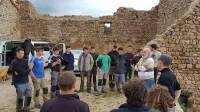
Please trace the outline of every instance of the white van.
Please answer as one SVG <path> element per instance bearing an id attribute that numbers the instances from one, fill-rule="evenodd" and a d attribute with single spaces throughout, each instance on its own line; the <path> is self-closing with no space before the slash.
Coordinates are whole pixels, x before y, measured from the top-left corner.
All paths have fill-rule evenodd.
<path id="1" fill-rule="evenodd" d="M 23 42 L 22 41 L 18 41 L 4 40 L 5 41 L 0 41 L 0 66 L 8 66 L 14 58 L 15 54 L 14 52 L 13 52 L 16 48 L 21 47 L 23 46 Z"/>
<path id="2" fill-rule="evenodd" d="M 14 58 L 15 57 L 15 53 L 12 51 L 16 51 L 14 50 L 19 47 L 23 47 L 23 45 L 24 41 L 17 41 L 7 40 L 3 40 L 5 41 L 0 41 L 0 66 L 8 66 Z M 32 41 L 33 46 L 36 47 L 40 46 L 44 48 L 44 59 L 46 64 L 44 65 L 48 65 L 48 64 L 50 61 L 50 49 L 49 42 L 37 41 Z M 31 58 L 31 54 L 29 58 L 30 60 Z"/>

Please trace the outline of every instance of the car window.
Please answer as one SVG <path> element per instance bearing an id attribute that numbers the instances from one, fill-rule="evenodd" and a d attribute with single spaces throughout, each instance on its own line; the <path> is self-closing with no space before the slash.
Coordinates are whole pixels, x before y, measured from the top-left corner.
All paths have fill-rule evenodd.
<path id="1" fill-rule="evenodd" d="M 18 42 L 7 42 L 6 45 L 6 50 L 8 51 L 12 51 L 17 50 L 15 49 L 21 47 L 22 48 L 23 47 L 23 43 L 21 42 L 22 43 Z"/>

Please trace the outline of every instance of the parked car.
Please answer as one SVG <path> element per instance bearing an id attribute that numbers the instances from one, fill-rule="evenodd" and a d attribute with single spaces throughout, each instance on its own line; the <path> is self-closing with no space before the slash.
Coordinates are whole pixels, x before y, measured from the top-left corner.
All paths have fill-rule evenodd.
<path id="1" fill-rule="evenodd" d="M 74 56 L 75 61 L 74 62 L 74 70 L 75 74 L 80 74 L 80 71 L 78 67 L 78 61 L 79 57 L 82 53 L 83 51 L 78 49 L 77 50 L 73 50 L 71 51 Z"/>

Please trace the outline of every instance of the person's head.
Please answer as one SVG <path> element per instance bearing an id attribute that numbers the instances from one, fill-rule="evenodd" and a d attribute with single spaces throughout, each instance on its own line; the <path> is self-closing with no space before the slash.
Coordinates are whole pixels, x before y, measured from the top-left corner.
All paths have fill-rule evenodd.
<path id="1" fill-rule="evenodd" d="M 17 48 L 16 51 L 16 56 L 18 59 L 22 59 L 24 56 L 24 49 L 22 48 Z"/>
<path id="2" fill-rule="evenodd" d="M 134 52 L 133 51 L 133 48 L 130 44 L 127 48 L 127 52 L 130 53 Z"/>
<path id="3" fill-rule="evenodd" d="M 25 42 L 31 42 L 31 39 L 27 38 L 26 40 L 25 38 Z"/>
<path id="4" fill-rule="evenodd" d="M 83 53 L 86 54 L 88 54 L 89 51 L 87 47 L 84 47 L 83 49 Z"/>
<path id="5" fill-rule="evenodd" d="M 150 48 L 144 48 L 143 51 L 144 55 L 143 53 L 143 58 L 146 59 L 150 57 L 151 57 L 151 52 Z"/>
<path id="6" fill-rule="evenodd" d="M 121 56 L 124 52 L 122 47 L 119 47 L 118 50 L 118 51 Z"/>
<path id="7" fill-rule="evenodd" d="M 174 100 L 170 94 L 167 87 L 166 87 L 159 85 L 157 86 L 156 86 L 152 89 L 149 91 L 147 100 L 147 104 L 149 108 L 153 108 L 158 109 L 162 112 L 168 112 L 168 108 L 172 108 L 174 105 Z"/>
<path id="8" fill-rule="evenodd" d="M 143 56 L 143 49 L 139 48 L 141 49 L 137 49 L 137 55 Z"/>
<path id="9" fill-rule="evenodd" d="M 73 72 L 64 72 L 60 74 L 58 81 L 58 85 L 61 91 L 61 92 L 74 91 L 75 89 L 76 78 Z"/>
<path id="10" fill-rule="evenodd" d="M 103 55 L 106 55 L 108 52 L 108 50 L 106 49 L 103 50 Z"/>
<path id="11" fill-rule="evenodd" d="M 38 47 L 34 50 L 36 50 L 36 55 L 39 56 L 43 56 L 44 54 L 43 55 L 44 49 L 43 47 Z"/>
<path id="12" fill-rule="evenodd" d="M 146 102 L 147 93 L 147 89 L 146 89 L 144 81 L 138 78 L 133 78 L 135 79 L 132 79 L 127 83 L 123 86 L 123 90 L 125 95 L 127 99 L 127 104 L 134 107 L 142 107 Z"/>
<path id="13" fill-rule="evenodd" d="M 169 67 L 172 63 L 173 59 L 170 55 L 164 54 L 160 56 L 158 60 L 158 65 L 157 66 L 159 71 L 163 70 L 165 68 L 169 68 Z"/>
<path id="14" fill-rule="evenodd" d="M 112 50 L 114 51 L 118 51 L 117 50 L 118 47 L 115 45 L 114 45 Z"/>
<path id="15" fill-rule="evenodd" d="M 95 53 L 96 51 L 95 47 L 92 46 L 90 50 L 91 53 Z"/>
<path id="16" fill-rule="evenodd" d="M 70 46 L 66 46 L 66 52 L 70 53 L 71 51 L 71 47 Z"/>
<path id="17" fill-rule="evenodd" d="M 152 44 L 148 47 L 150 47 L 151 51 L 154 51 L 158 49 L 159 48 L 157 44 Z"/>
<path id="18" fill-rule="evenodd" d="M 57 47 L 53 48 L 53 50 L 55 55 L 59 55 L 60 51 L 58 47 Z"/>

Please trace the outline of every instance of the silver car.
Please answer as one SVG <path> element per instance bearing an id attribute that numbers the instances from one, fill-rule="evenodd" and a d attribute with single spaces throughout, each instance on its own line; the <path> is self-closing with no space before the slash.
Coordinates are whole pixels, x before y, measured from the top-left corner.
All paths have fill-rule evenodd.
<path id="1" fill-rule="evenodd" d="M 78 49 L 76 50 L 71 50 L 71 51 L 74 56 L 74 72 L 77 74 L 81 73 L 80 72 L 78 66 L 78 60 L 80 56 L 83 52 L 82 50 Z"/>

